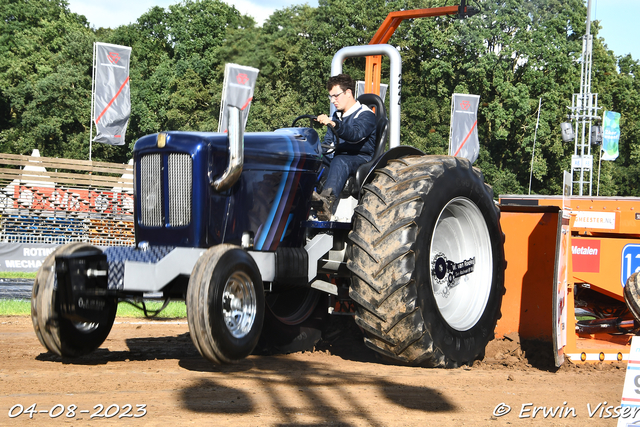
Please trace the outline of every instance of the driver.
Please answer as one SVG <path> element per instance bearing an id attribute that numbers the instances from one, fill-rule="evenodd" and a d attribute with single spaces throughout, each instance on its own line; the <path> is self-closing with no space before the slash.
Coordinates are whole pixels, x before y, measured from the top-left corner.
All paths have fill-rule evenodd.
<path id="1" fill-rule="evenodd" d="M 335 155 L 331 158 L 325 155 L 322 160 L 328 170 L 326 182 L 320 195 L 314 192 L 314 200 L 322 200 L 323 208 L 318 214 L 318 218 L 324 221 L 329 220 L 334 213 L 337 199 L 349 176 L 355 174 L 359 166 L 371 160 L 375 151 L 376 129 L 376 120 L 374 112 L 366 106 L 361 104 L 354 98 L 355 88 L 355 83 L 349 75 L 339 74 L 330 78 L 326 86 L 329 93 L 329 98 L 336 110 L 330 119 L 326 114 L 319 115 L 316 120 L 323 125 L 328 127 L 324 140 L 324 144 L 329 144 L 335 147 Z"/>

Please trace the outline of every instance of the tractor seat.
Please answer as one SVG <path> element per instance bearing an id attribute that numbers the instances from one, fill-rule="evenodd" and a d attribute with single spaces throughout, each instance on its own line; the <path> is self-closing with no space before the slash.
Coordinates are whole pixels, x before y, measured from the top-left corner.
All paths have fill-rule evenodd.
<path id="1" fill-rule="evenodd" d="M 361 165 L 356 172 L 355 177 L 349 177 L 344 190 L 341 192 L 340 197 L 347 197 L 350 195 L 357 199 L 359 198 L 360 189 L 369 172 L 378 158 L 384 153 L 387 141 L 388 121 L 383 100 L 377 95 L 369 93 L 358 96 L 357 101 L 375 111 L 376 121 L 376 135 L 375 150 L 371 161 Z"/>

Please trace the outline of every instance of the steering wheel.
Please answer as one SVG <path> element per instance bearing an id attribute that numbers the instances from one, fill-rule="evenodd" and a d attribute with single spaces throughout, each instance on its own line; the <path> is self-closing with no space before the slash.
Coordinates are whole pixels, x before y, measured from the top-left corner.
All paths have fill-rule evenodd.
<path id="1" fill-rule="evenodd" d="M 307 119 L 314 120 L 318 117 L 315 115 L 301 115 L 297 117 L 296 117 L 293 122 L 291 126 L 292 127 L 296 127 L 296 123 L 300 120 L 303 119 Z"/>
<path id="2" fill-rule="evenodd" d="M 291 126 L 292 127 L 296 127 L 296 124 L 299 120 L 304 119 L 310 119 L 313 125 L 313 121 L 318 117 L 315 115 L 301 115 L 297 117 L 296 117 L 293 122 Z M 321 145 L 323 153 L 325 155 L 333 153 L 335 151 L 335 147 L 329 144 L 322 143 Z"/>

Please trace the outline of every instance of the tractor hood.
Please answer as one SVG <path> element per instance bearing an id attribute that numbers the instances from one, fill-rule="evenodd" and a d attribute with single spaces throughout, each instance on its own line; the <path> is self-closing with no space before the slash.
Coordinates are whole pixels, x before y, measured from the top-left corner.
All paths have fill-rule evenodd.
<path id="1" fill-rule="evenodd" d="M 271 232 L 269 238 L 261 239 L 267 250 L 288 242 L 287 238 L 295 227 L 273 222 L 283 220 L 288 224 L 306 219 L 310 206 L 309 201 L 321 164 L 321 147 L 317 133 L 311 128 L 286 128 L 267 133 L 245 133 L 243 140 L 243 160 L 239 177 L 227 190 L 217 191 L 213 185 L 225 172 L 230 162 L 229 139 L 225 133 L 191 132 L 166 132 L 145 136 L 136 142 L 134 150 L 135 174 L 136 240 L 158 245 L 205 247 L 226 242 L 239 243 L 243 233 L 247 232 L 258 238 L 265 232 Z M 272 227 L 278 227 L 275 235 Z"/>

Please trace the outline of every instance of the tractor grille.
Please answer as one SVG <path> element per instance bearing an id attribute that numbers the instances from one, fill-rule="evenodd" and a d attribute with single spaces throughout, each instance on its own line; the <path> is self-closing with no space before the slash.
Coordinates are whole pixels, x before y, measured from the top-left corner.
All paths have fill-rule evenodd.
<path id="1" fill-rule="evenodd" d="M 189 154 L 168 154 L 168 167 L 165 174 L 162 167 L 163 159 L 161 154 L 154 154 L 146 155 L 141 158 L 140 178 L 141 188 L 141 225 L 148 227 L 163 227 L 164 219 L 168 217 L 167 227 L 176 227 L 189 225 L 191 218 L 192 171 L 192 160 Z M 168 199 L 169 205 L 168 215 L 164 215 L 164 196 L 162 192 L 164 182 L 169 189 Z"/>
<path id="2" fill-rule="evenodd" d="M 169 193 L 169 226 L 185 226 L 190 223 L 191 215 L 192 174 L 192 161 L 190 156 L 185 154 L 170 154 L 168 159 Z"/>
<path id="3" fill-rule="evenodd" d="M 149 227 L 160 227 L 162 224 L 162 201 L 161 158 L 160 154 L 153 154 L 142 157 L 141 162 L 141 219 L 141 225 Z"/>

